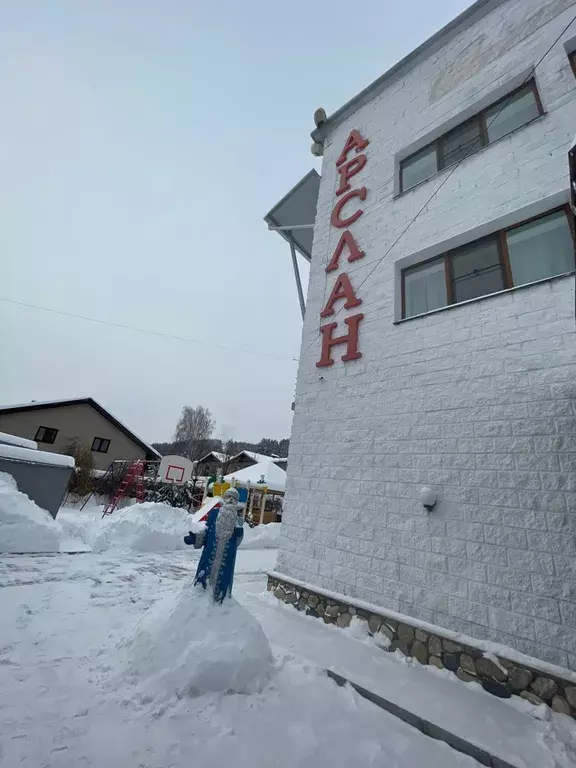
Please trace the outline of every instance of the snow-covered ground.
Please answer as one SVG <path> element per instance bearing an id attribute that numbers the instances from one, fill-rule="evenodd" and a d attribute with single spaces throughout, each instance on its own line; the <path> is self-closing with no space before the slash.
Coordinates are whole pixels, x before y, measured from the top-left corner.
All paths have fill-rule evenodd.
<path id="1" fill-rule="evenodd" d="M 306 616 L 275 600 L 265 589 L 267 571 L 274 569 L 277 551 L 269 547 L 278 529 L 249 531 L 247 541 L 264 543 L 264 549 L 241 548 L 238 552 L 233 601 L 217 607 L 192 583 L 199 552 L 176 544 L 176 533 L 181 537 L 179 510 L 144 509 L 155 505 L 137 505 L 111 520 L 100 521 L 101 509 L 59 514 L 60 544 L 93 549 L 82 554 L 0 555 L 0 766 L 28 768 L 190 768 L 275 766 L 279 768 L 363 767 L 372 765 L 384 768 L 477 768 L 477 762 L 427 737 L 328 678 L 324 671 L 328 667 L 496 754 L 519 768 L 575 768 L 576 728 L 568 718 L 514 699 L 502 702 L 435 670 L 404 662 L 376 648 L 358 623 L 345 632 Z M 150 551 L 157 541 L 165 551 Z"/>
<path id="2" fill-rule="evenodd" d="M 419 667 L 403 664 L 360 638 L 297 613 L 265 593 L 265 571 L 275 566 L 276 550 L 240 550 L 234 594 L 243 618 L 224 627 L 232 643 L 246 640 L 246 621 L 261 624 L 275 657 L 271 668 L 259 630 L 247 631 L 259 653 L 252 655 L 248 678 L 259 678 L 251 695 L 208 691 L 211 685 L 190 683 L 199 677 L 195 662 L 206 665 L 210 660 L 201 640 L 203 623 L 211 621 L 204 597 L 191 584 L 198 553 L 108 555 L 0 556 L 0 764 L 8 766 L 67 768 L 120 768 L 125 765 L 152 768 L 216 767 L 231 763 L 240 768 L 257 765 L 315 768 L 326 765 L 446 768 L 478 766 L 476 762 L 423 735 L 347 690 L 338 687 L 324 674 L 323 667 L 331 667 L 386 694 L 404 689 L 405 699 L 426 709 L 429 718 L 443 710 L 460 736 L 483 732 L 488 737 L 497 724 L 501 742 L 490 745 L 507 755 L 514 765 L 545 768 L 574 766 L 574 755 L 563 756 L 571 727 L 562 715 L 540 720 L 501 701 Z M 157 644 L 164 643 L 157 657 L 141 636 L 151 633 Z M 190 646 L 178 634 L 178 626 L 190 631 Z M 161 633 L 170 615 L 172 631 Z M 155 603 L 153 621 L 144 616 Z M 189 611 L 180 602 L 189 595 Z M 223 664 L 230 658 L 221 647 Z"/>
<path id="3" fill-rule="evenodd" d="M 134 671 L 126 666 L 127 644 L 143 630 L 137 624 L 156 600 L 172 601 L 176 592 L 188 587 L 190 602 L 205 600 L 190 584 L 197 553 L 116 557 L 93 553 L 71 556 L 5 556 L 0 559 L 0 685 L 1 765 L 27 767 L 46 765 L 55 768 L 140 766 L 144 768 L 219 767 L 230 763 L 240 768 L 251 766 L 361 766 L 368 765 L 440 768 L 475 765 L 474 761 L 430 740 L 348 691 L 337 687 L 320 669 L 301 656 L 275 645 L 274 668 L 263 652 L 261 690 L 250 695 L 225 693 L 186 694 L 174 691 L 174 679 L 156 678 L 142 661 L 141 642 Z M 242 595 L 261 592 L 265 577 L 255 569 L 274 566 L 275 550 L 256 552 L 239 553 L 236 590 Z M 194 657 L 174 658 L 174 667 L 194 676 Z M 159 664 L 160 671 L 166 668 L 165 657 Z M 262 600 L 262 611 L 268 610 L 267 600 Z M 229 626 L 232 642 L 236 630 Z"/>

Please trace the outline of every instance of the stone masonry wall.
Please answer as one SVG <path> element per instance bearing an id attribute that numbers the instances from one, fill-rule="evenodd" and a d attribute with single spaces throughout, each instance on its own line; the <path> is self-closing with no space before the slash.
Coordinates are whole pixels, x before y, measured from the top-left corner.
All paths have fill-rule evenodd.
<path id="1" fill-rule="evenodd" d="M 281 578 L 270 575 L 268 579 L 268 589 L 280 600 L 311 616 L 342 628 L 348 627 L 354 617 L 365 622 L 367 630 L 373 637 L 377 646 L 390 653 L 398 650 L 406 656 L 413 657 L 420 663 L 451 671 L 463 682 L 477 682 L 489 693 L 501 698 L 510 698 L 514 693 L 536 705 L 545 703 L 555 711 L 576 718 L 576 683 L 564 678 L 500 656 L 489 658 L 478 648 L 472 645 L 455 641 L 406 622 L 401 622 L 383 613 L 358 608 L 347 602 L 333 599 L 313 590 L 305 589 Z"/>
<path id="2" fill-rule="evenodd" d="M 568 31 L 536 69 L 536 79 L 546 115 L 463 161 L 447 182 L 447 170 L 399 197 L 394 197 L 395 153 L 537 62 L 575 12 L 570 1 L 508 0 L 402 76 L 333 131 L 326 141 L 296 398 L 278 570 L 293 578 L 476 637 L 503 643 L 529 655 L 576 670 L 576 350 L 573 277 L 560 278 L 395 324 L 395 262 L 420 250 L 516 212 L 556 194 L 568 195 L 567 151 L 576 127 L 576 82 L 563 44 L 576 30 Z M 328 224 L 337 182 L 334 162 L 353 127 L 369 139 L 368 162 L 353 183 L 369 189 L 363 215 L 354 226 L 354 235 L 366 258 L 345 268 L 363 301 L 359 344 L 363 359 L 318 370 L 320 313 L 335 279 L 324 271 L 341 233 Z M 439 503 L 429 515 L 419 502 L 422 485 L 437 488 Z M 406 226 L 429 199 L 428 206 L 394 246 Z M 338 312 L 339 332 L 354 310 Z"/>

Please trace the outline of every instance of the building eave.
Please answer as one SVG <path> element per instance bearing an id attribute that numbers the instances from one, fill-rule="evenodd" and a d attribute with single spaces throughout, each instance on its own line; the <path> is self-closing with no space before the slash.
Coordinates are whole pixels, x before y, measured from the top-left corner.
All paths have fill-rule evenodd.
<path id="1" fill-rule="evenodd" d="M 328 117 L 327 121 L 310 133 L 314 142 L 322 143 L 330 132 L 395 81 L 423 60 L 445 45 L 452 38 L 493 10 L 509 0 L 478 0 L 393 66 L 359 93 Z"/>

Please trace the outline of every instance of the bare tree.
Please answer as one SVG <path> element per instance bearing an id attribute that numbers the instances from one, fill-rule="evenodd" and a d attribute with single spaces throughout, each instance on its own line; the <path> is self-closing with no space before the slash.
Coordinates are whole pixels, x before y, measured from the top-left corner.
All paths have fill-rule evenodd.
<path id="1" fill-rule="evenodd" d="M 186 456 L 192 461 L 198 461 L 206 452 L 207 446 L 215 426 L 210 410 L 201 406 L 193 407 L 186 405 L 182 409 L 181 415 L 177 424 L 174 436 L 174 440 L 180 442 L 184 445 L 184 451 Z"/>
<path id="2" fill-rule="evenodd" d="M 222 441 L 223 443 L 223 449 L 224 459 L 222 465 L 222 475 L 224 476 L 229 473 L 229 469 L 230 461 L 232 457 L 239 453 L 238 443 L 230 438 Z"/>
<path id="3" fill-rule="evenodd" d="M 93 475 L 94 465 L 92 452 L 88 447 L 80 443 L 78 439 L 73 439 L 67 446 L 65 452 L 68 456 L 73 456 L 75 460 L 75 469 L 70 478 L 68 486 L 68 492 L 80 498 L 92 493 L 94 489 L 94 480 Z"/>

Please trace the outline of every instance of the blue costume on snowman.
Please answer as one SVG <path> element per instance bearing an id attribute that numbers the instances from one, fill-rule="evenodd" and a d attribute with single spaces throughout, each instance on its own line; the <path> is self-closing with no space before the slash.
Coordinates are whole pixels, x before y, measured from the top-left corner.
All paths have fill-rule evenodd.
<path id="1" fill-rule="evenodd" d="M 221 602 L 231 595 L 232 589 L 237 548 L 242 540 L 244 519 L 242 512 L 238 510 L 238 491 L 234 488 L 230 488 L 224 493 L 222 507 L 212 509 L 208 515 L 205 529 L 197 533 L 190 532 L 184 539 L 185 543 L 203 549 L 196 573 L 194 584 L 201 584 L 204 589 L 212 588 L 214 602 Z"/>

